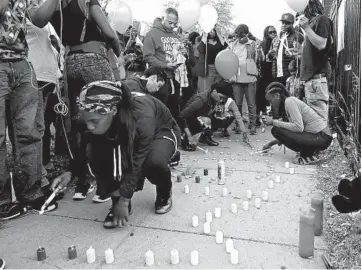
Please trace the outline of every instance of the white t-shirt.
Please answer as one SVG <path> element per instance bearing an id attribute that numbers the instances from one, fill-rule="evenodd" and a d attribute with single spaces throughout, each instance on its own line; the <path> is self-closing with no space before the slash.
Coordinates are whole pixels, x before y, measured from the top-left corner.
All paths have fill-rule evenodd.
<path id="1" fill-rule="evenodd" d="M 27 33 L 26 38 L 29 48 L 29 53 L 28 57 L 34 68 L 37 79 L 39 81 L 47 82 L 52 83 L 56 83 L 61 76 L 61 72 L 59 71 L 57 57 L 58 57 L 58 53 L 52 45 L 51 46 L 50 35 L 54 33 L 51 30 L 52 27 L 50 23 L 43 28 L 39 28 L 35 26 L 27 20 Z"/>

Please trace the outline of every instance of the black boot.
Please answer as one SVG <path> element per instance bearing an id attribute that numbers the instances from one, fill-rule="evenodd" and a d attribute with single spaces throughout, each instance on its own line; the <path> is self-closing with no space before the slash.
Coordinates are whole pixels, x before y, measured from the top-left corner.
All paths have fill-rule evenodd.
<path id="1" fill-rule="evenodd" d="M 213 134 L 211 130 L 208 128 L 204 130 L 204 131 L 201 135 L 199 139 L 199 142 L 203 144 L 205 144 L 209 146 L 217 146 L 220 144 L 212 139 Z"/>
<path id="2" fill-rule="evenodd" d="M 156 187 L 157 197 L 156 195 L 155 209 L 155 213 L 158 214 L 165 214 L 171 210 L 172 208 L 172 183 L 170 183 L 170 187 L 168 188 L 157 186 Z"/>

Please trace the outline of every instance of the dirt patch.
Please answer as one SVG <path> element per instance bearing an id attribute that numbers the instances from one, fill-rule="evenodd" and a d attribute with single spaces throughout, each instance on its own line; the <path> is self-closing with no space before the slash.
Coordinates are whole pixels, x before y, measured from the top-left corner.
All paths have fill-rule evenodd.
<path id="1" fill-rule="evenodd" d="M 337 269 L 361 269 L 361 216 L 360 212 L 351 214 L 340 214 L 334 207 L 331 201 L 332 196 L 338 194 L 338 190 L 337 189 L 339 181 L 344 177 L 349 179 L 353 179 L 352 171 L 349 168 L 348 161 L 339 145 L 334 140 L 334 143 L 323 155 L 327 161 L 319 166 L 318 175 L 319 179 L 318 188 L 324 192 L 325 198 L 325 224 L 324 228 L 328 249 L 328 258 L 332 266 Z"/>

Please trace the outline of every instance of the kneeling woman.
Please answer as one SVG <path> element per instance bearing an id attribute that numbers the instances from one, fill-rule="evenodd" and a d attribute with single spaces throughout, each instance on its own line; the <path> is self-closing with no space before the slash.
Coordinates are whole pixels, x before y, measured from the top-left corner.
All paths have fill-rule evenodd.
<path id="1" fill-rule="evenodd" d="M 101 81 L 89 84 L 82 89 L 78 102 L 81 118 L 93 136 L 92 141 L 92 169 L 97 179 L 97 183 L 102 192 L 111 195 L 113 203 L 111 210 L 104 222 L 104 227 L 111 228 L 122 225 L 128 220 L 130 200 L 135 191 L 142 189 L 145 177 L 156 186 L 157 195 L 155 205 L 155 214 L 164 214 L 172 209 L 172 189 L 171 174 L 168 164 L 171 158 L 176 152 L 180 139 L 180 130 L 167 107 L 154 97 L 140 93 L 132 93 L 124 86 L 119 83 L 114 83 L 106 81 Z M 53 181 L 53 188 L 63 188 L 70 181 L 69 172 Z"/>
<path id="2" fill-rule="evenodd" d="M 277 83 L 272 83 L 266 90 L 266 98 L 272 105 L 272 111 L 280 116 L 286 115 L 289 121 L 277 120 L 267 117 L 265 121 L 265 125 L 273 126 L 271 132 L 275 139 L 264 146 L 262 150 L 267 150 L 276 144 L 283 144 L 290 149 L 300 154 L 293 160 L 293 163 L 302 165 L 315 163 L 319 161 L 318 152 L 326 149 L 330 145 L 332 138 L 327 123 L 310 107 L 307 104 L 295 97 L 290 97 L 283 84 Z"/>

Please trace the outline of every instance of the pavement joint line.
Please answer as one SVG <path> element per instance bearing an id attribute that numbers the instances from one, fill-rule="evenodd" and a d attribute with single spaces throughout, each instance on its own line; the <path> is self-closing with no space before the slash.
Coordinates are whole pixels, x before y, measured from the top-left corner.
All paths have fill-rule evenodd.
<path id="1" fill-rule="evenodd" d="M 209 237 L 215 237 L 215 235 L 211 234 L 207 234 L 196 232 L 191 232 L 187 231 L 170 229 L 153 227 L 149 226 L 135 225 L 130 224 L 127 226 L 131 227 L 144 229 L 155 230 L 170 232 L 173 232 L 186 234 L 190 234 Z M 266 244 L 282 246 L 289 247 L 298 248 L 298 245 L 294 244 L 266 241 L 255 239 L 250 238 L 234 237 L 226 235 L 224 235 L 224 238 L 231 238 L 235 240 L 243 241 L 247 241 L 262 244 Z M 102 221 L 91 219 L 76 217 L 62 215 L 48 214 L 44 214 L 44 215 L 52 217 L 57 217 L 68 218 L 78 220 L 87 221 L 91 221 L 95 222 L 102 223 Z M 315 248 L 317 247 L 313 248 L 318 251 L 325 251 L 328 249 L 324 248 Z"/>
<path id="2" fill-rule="evenodd" d="M 186 169 L 191 168 L 197 170 L 201 170 L 205 169 L 217 171 L 217 168 L 211 167 L 195 167 L 191 166 L 187 167 L 178 166 L 177 168 L 173 168 L 174 171 L 183 172 L 177 169 Z M 259 171 L 235 169 L 235 172 L 255 173 L 265 173 L 268 171 Z M 293 174 L 296 175 L 302 175 L 309 176 L 314 175 L 314 170 L 312 173 L 300 172 Z M 279 174 L 286 175 L 290 175 L 290 173 L 286 172 L 275 172 L 274 170 L 273 174 Z"/>

